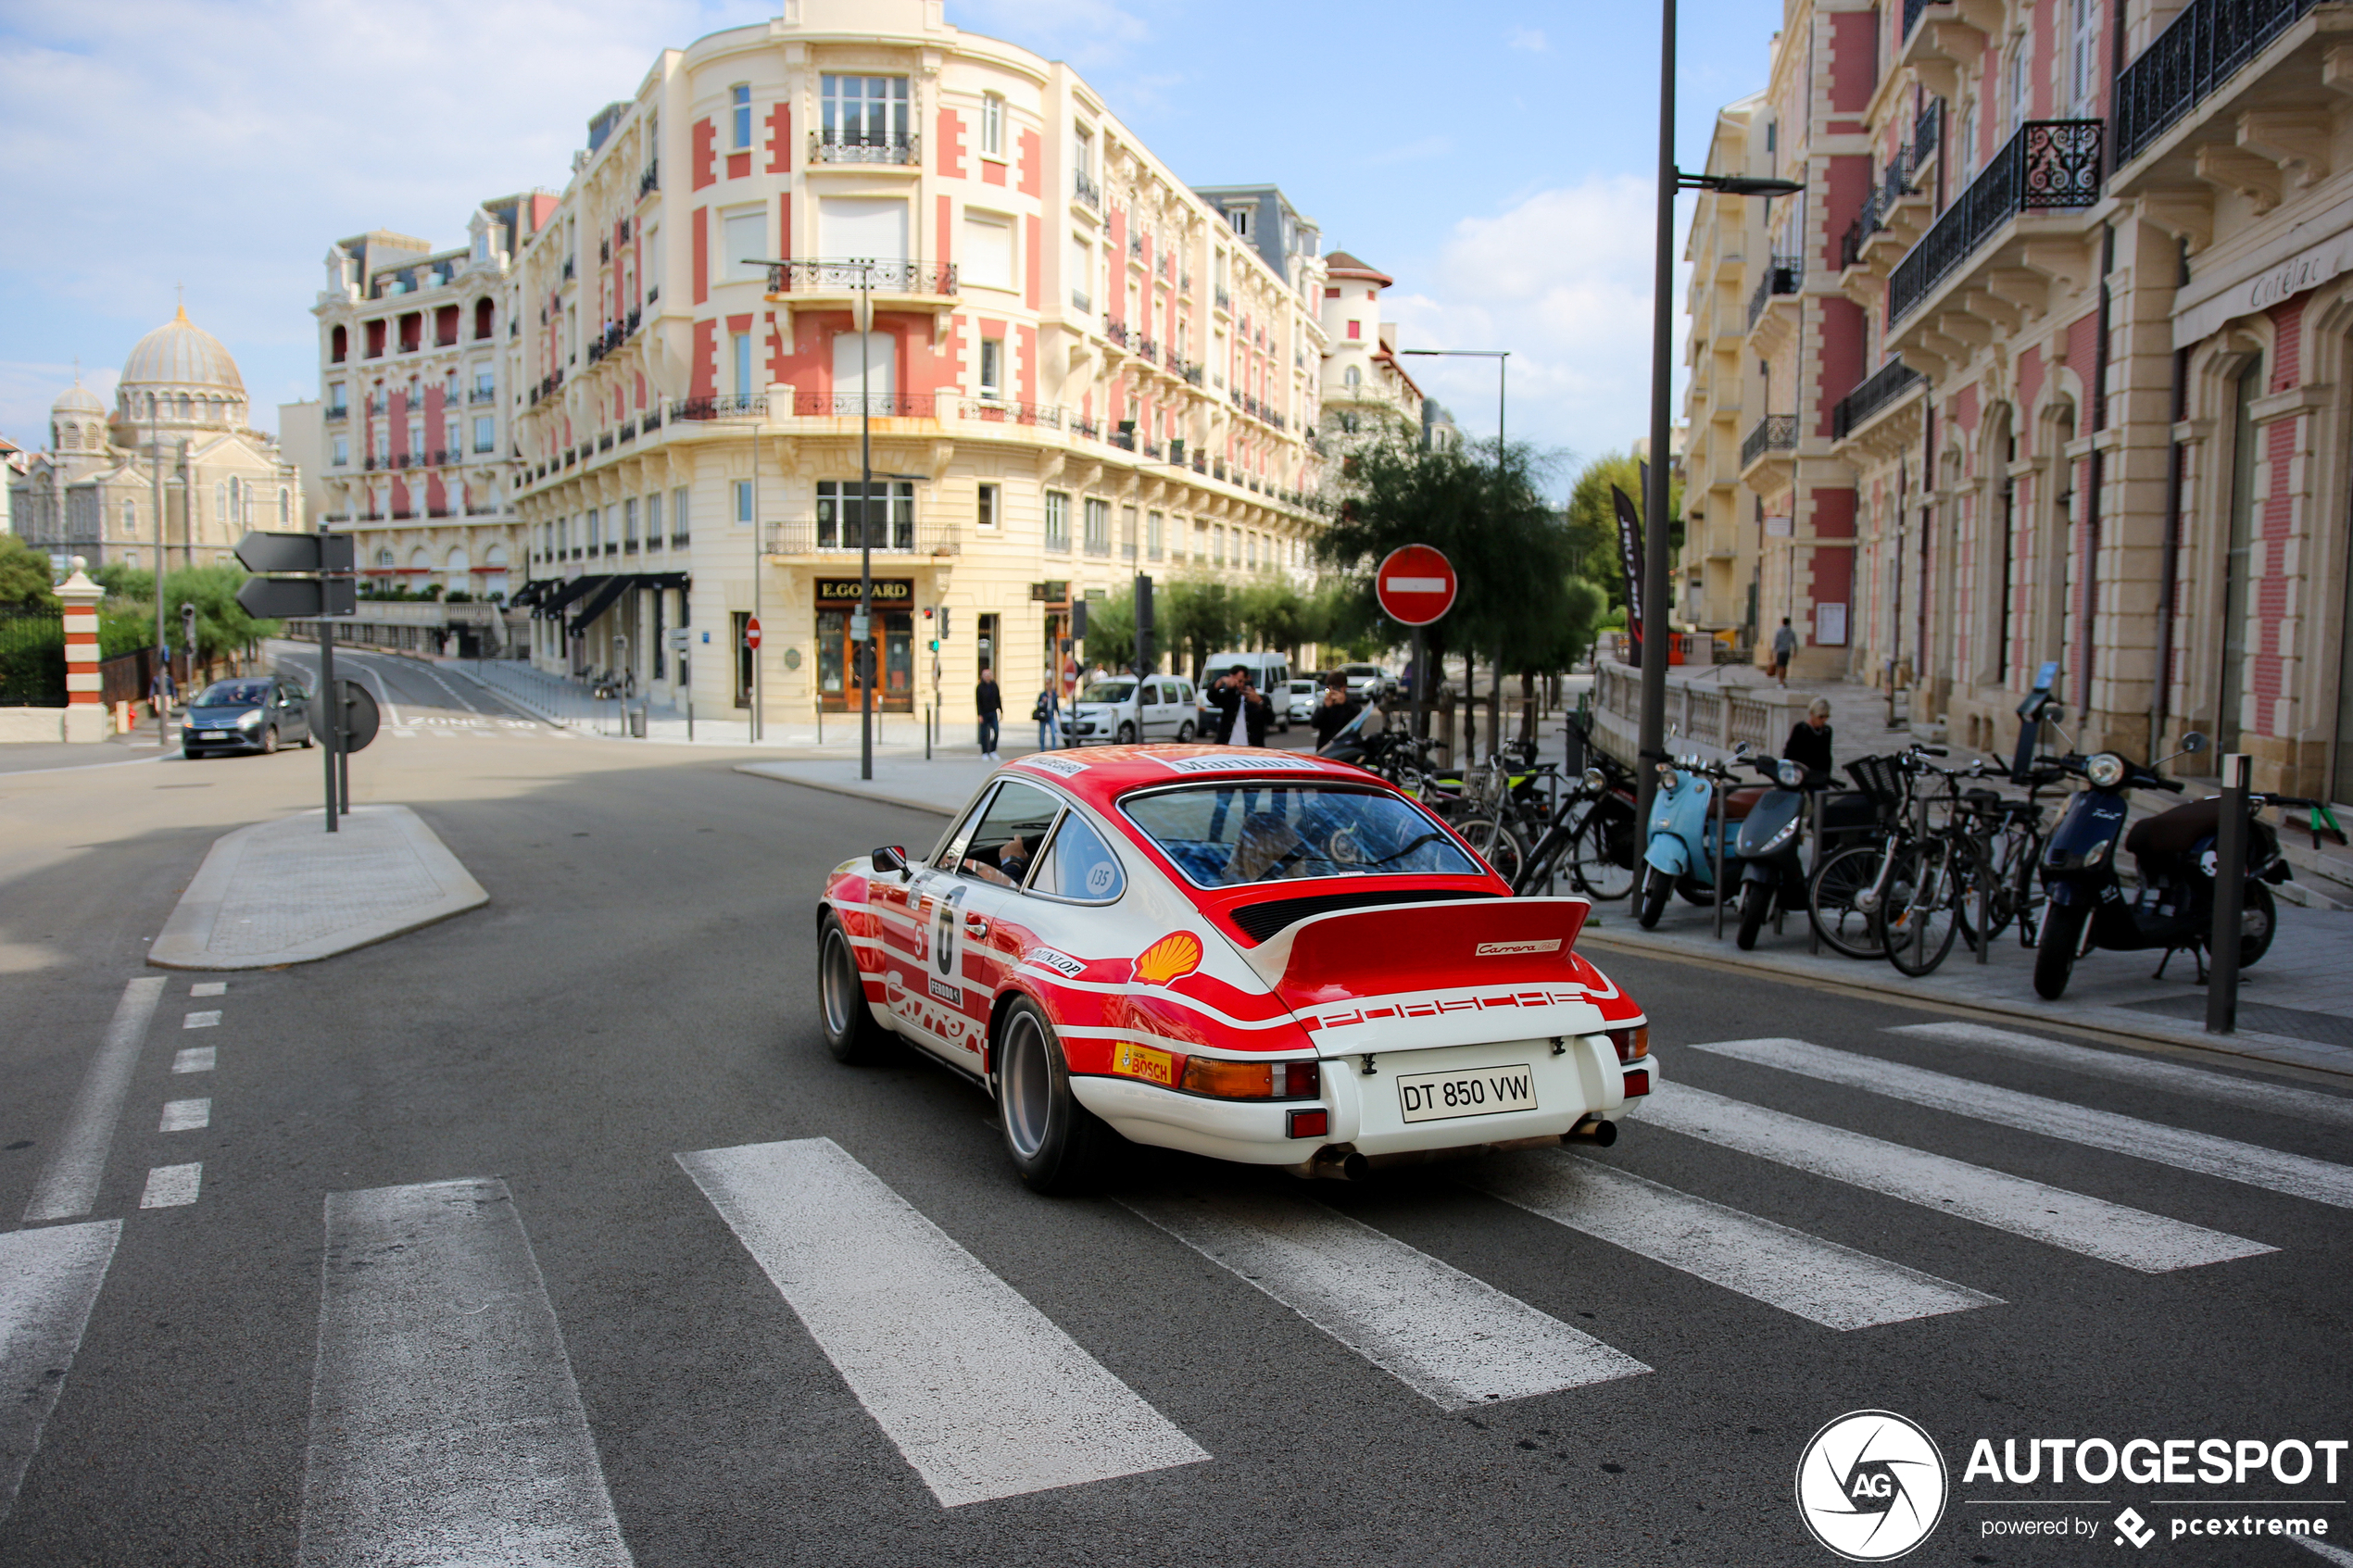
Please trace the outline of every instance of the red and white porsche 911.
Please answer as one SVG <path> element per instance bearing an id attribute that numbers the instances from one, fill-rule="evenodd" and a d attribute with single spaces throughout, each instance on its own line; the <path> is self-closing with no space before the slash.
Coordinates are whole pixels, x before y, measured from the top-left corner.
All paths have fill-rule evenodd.
<path id="1" fill-rule="evenodd" d="M 1519 898 L 1442 823 L 1374 775 L 1338 761 L 1262 749 L 1149 745 L 1038 754 L 1013 761 L 990 778 L 926 857 L 883 847 L 830 873 L 819 909 L 822 1021 L 830 1049 L 845 1062 L 869 1059 L 892 1033 L 971 1075 L 993 1093 L 1007 1148 L 1026 1184 L 1044 1192 L 1083 1185 L 1116 1135 L 1136 1142 L 1315 1175 L 1355 1177 L 1383 1163 L 1566 1140 L 1609 1143 L 1657 1072 L 1642 1009 L 1573 947 L 1589 906 L 1582 897 Z"/>

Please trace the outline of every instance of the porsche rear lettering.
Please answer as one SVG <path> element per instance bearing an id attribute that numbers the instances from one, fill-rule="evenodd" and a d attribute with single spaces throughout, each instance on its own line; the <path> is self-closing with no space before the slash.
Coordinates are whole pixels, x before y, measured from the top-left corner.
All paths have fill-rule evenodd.
<path id="1" fill-rule="evenodd" d="M 1476 944 L 1473 956 L 1481 957 L 1540 954 L 1558 951 L 1563 945 L 1559 938 L 1546 940 L 1491 941 Z"/>

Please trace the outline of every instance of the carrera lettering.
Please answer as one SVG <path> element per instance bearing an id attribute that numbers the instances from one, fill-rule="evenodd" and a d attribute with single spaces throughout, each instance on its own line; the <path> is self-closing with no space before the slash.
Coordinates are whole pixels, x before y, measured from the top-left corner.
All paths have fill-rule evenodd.
<path id="1" fill-rule="evenodd" d="M 1550 953 L 1558 951 L 1562 946 L 1561 938 L 1543 940 L 1497 941 L 1477 943 L 1473 956 L 1484 957 Z"/>

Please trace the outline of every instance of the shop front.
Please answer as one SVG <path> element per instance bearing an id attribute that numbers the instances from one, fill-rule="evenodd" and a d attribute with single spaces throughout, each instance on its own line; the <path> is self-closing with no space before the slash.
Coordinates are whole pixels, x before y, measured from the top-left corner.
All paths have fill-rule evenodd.
<path id="1" fill-rule="evenodd" d="M 862 683 L 877 671 L 874 707 L 879 712 L 912 712 L 915 698 L 914 586 L 912 578 L 875 578 L 873 583 L 873 617 L 866 660 L 856 659 L 852 640 L 852 620 L 862 599 L 859 577 L 819 578 L 814 584 L 815 645 L 820 709 L 827 712 L 854 712 L 862 710 Z"/>

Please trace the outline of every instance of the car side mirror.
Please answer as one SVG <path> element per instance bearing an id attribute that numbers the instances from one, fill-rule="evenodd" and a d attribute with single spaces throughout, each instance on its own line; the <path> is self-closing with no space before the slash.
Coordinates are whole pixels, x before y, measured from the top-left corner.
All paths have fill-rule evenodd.
<path id="1" fill-rule="evenodd" d="M 2181 736 L 2180 748 L 2183 754 L 2194 755 L 2206 749 L 2208 744 L 2208 737 L 2198 732 L 2190 732 Z"/>
<path id="2" fill-rule="evenodd" d="M 875 872 L 885 874 L 896 872 L 903 877 L 910 872 L 910 865 L 903 847 L 887 846 L 874 849 L 871 855 L 871 866 Z"/>

